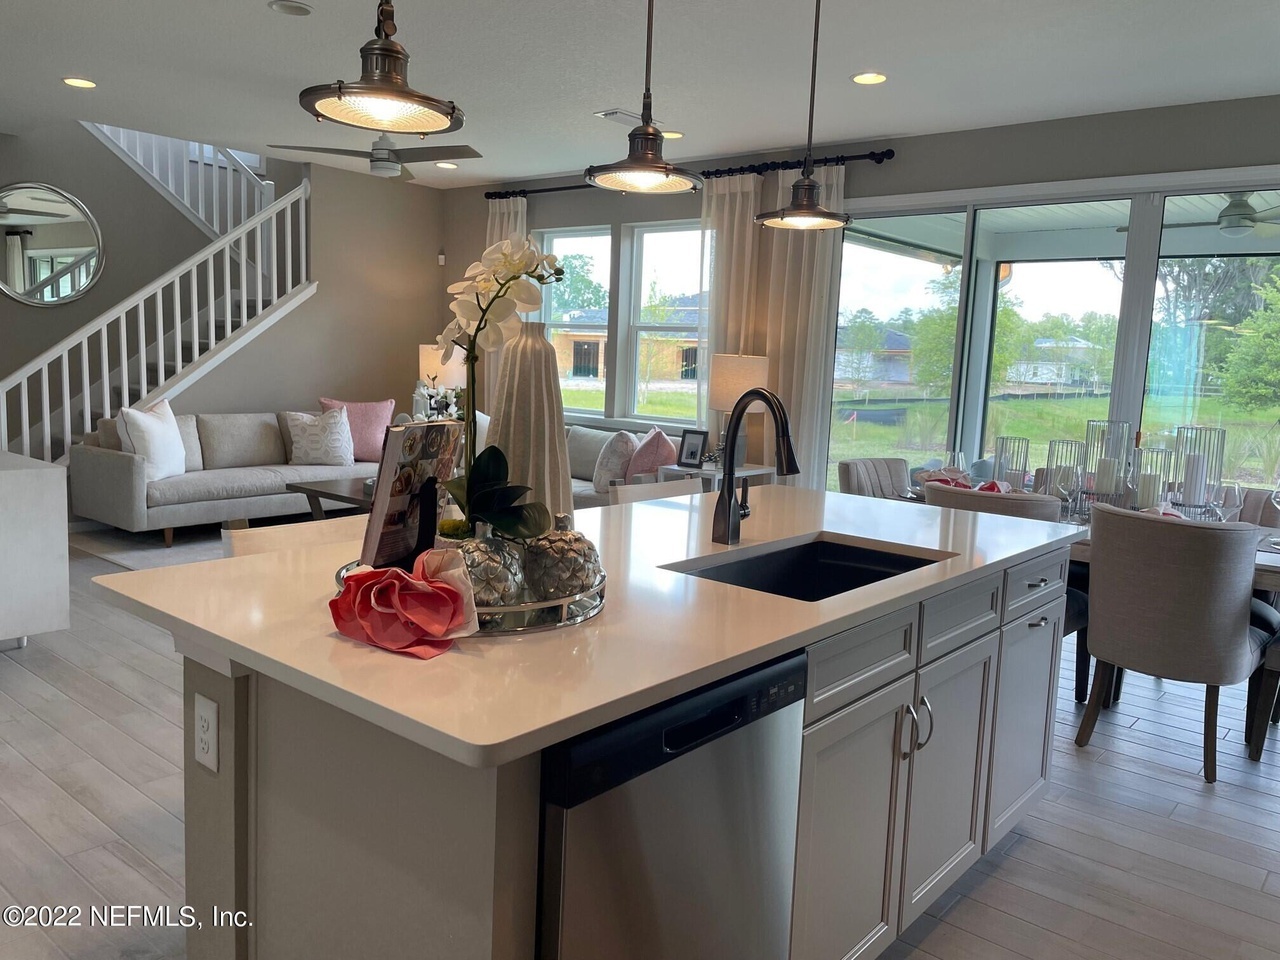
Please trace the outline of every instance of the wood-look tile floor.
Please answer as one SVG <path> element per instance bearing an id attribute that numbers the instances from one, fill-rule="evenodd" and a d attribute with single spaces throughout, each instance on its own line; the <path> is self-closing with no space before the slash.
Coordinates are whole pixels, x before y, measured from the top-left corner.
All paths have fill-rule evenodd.
<path id="1" fill-rule="evenodd" d="M 1074 645 L 1068 637 L 1062 663 L 1053 785 L 1045 801 L 884 954 L 891 960 L 1061 960 L 1280 960 L 1280 731 L 1258 765 L 1244 756 L 1244 686 L 1221 691 L 1219 781 L 1211 787 L 1200 777 L 1203 689 L 1130 674 L 1120 704 L 1103 714 L 1090 747 L 1078 751 L 1072 740 L 1083 708 L 1072 701 Z M 68 631 L 34 637 L 26 650 L 0 655 L 0 904 L 181 904 L 183 900 L 181 665 L 168 635 L 89 596 L 88 579 L 119 568 L 86 554 L 72 555 L 72 625 Z M 148 927 L 17 930 L 0 926 L 0 960 L 176 960 L 184 955 L 183 931 Z"/>

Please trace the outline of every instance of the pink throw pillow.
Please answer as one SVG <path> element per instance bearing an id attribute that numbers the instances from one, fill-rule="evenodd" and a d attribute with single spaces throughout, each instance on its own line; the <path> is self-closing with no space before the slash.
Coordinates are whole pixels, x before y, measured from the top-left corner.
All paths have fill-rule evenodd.
<path id="1" fill-rule="evenodd" d="M 677 460 L 676 445 L 659 429 L 655 426 L 641 441 L 631 459 L 628 469 L 629 478 L 639 474 L 656 474 L 660 467 L 675 464 Z"/>
<path id="2" fill-rule="evenodd" d="M 353 444 L 355 461 L 380 462 L 386 432 L 392 421 L 395 404 L 394 399 L 374 402 L 348 402 L 320 397 L 321 410 L 325 412 L 346 407 Z"/>

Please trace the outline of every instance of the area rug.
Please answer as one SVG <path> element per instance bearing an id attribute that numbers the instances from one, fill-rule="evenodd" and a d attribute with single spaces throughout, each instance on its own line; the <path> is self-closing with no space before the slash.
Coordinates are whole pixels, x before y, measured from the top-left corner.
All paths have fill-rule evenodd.
<path id="1" fill-rule="evenodd" d="M 220 526 L 198 526 L 182 528 L 175 531 L 173 548 L 165 548 L 162 530 L 134 533 L 113 528 L 74 532 L 69 535 L 69 546 L 132 570 L 149 569 L 218 559 L 224 556 Z"/>

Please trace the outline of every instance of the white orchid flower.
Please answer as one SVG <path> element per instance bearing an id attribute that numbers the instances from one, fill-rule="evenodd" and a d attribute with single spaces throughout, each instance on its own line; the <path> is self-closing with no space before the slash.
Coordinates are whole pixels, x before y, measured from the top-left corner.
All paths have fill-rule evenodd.
<path id="1" fill-rule="evenodd" d="M 467 325 L 467 332 L 471 333 L 471 328 L 481 320 L 483 309 L 473 298 L 458 298 L 450 303 L 450 309 L 458 320 Z"/>
<path id="2" fill-rule="evenodd" d="M 522 276 L 512 282 L 506 291 L 506 295 L 516 302 L 522 313 L 538 309 L 542 303 L 542 297 L 539 285 Z"/>

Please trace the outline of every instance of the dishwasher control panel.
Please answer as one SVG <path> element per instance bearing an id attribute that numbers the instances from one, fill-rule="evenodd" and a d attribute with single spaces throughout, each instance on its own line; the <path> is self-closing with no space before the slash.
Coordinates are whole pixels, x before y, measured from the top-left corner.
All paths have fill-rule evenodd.
<path id="1" fill-rule="evenodd" d="M 754 719 L 767 715 L 793 703 L 803 700 L 805 696 L 805 673 L 802 668 L 799 674 L 795 673 L 775 679 L 771 677 L 766 684 L 761 684 L 746 695 L 746 714 L 748 719 Z"/>

